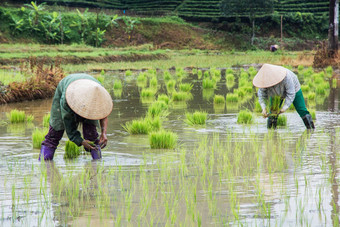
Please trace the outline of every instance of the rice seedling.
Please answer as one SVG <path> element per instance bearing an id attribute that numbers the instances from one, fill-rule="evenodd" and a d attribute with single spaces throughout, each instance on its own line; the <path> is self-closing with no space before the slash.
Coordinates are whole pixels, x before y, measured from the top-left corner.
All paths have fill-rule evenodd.
<path id="1" fill-rule="evenodd" d="M 198 71 L 197 68 L 193 68 L 191 72 L 193 74 L 197 74 Z"/>
<path id="2" fill-rule="evenodd" d="M 215 93 L 213 92 L 215 92 L 214 89 L 203 89 L 202 94 L 203 99 L 205 100 L 209 100 L 213 98 Z"/>
<path id="3" fill-rule="evenodd" d="M 131 76 L 132 75 L 132 71 L 130 70 L 126 70 L 125 72 L 125 76 Z"/>
<path id="4" fill-rule="evenodd" d="M 156 77 L 152 77 L 150 80 L 150 87 L 153 88 L 157 88 L 158 84 L 157 78 Z"/>
<path id="5" fill-rule="evenodd" d="M 122 84 L 121 80 L 115 80 L 113 86 L 114 90 L 121 90 L 122 88 Z"/>
<path id="6" fill-rule="evenodd" d="M 43 116 L 43 122 L 42 123 L 43 127 L 49 127 L 50 115 L 50 113 L 46 114 Z"/>
<path id="7" fill-rule="evenodd" d="M 205 89 L 210 89 L 215 88 L 216 84 L 214 81 L 208 78 L 204 78 L 206 79 L 203 79 L 202 83 L 202 87 Z"/>
<path id="8" fill-rule="evenodd" d="M 248 72 L 250 76 L 251 79 L 254 78 L 257 73 L 257 71 L 252 65 L 250 68 L 249 66 Z"/>
<path id="9" fill-rule="evenodd" d="M 37 148 L 40 149 L 41 147 L 41 143 L 43 142 L 44 138 L 48 131 L 48 129 L 44 128 L 43 129 L 35 128 L 35 129 L 32 134 L 32 138 L 33 148 Z"/>
<path id="10" fill-rule="evenodd" d="M 161 101 L 156 101 L 149 107 L 147 112 L 147 116 L 153 117 L 160 116 L 166 116 L 168 114 L 167 109 L 168 111 L 168 106 L 165 102 Z"/>
<path id="11" fill-rule="evenodd" d="M 215 95 L 214 100 L 214 104 L 224 104 L 225 103 L 225 99 L 224 96 L 220 95 Z"/>
<path id="12" fill-rule="evenodd" d="M 284 115 L 279 115 L 277 121 L 277 126 L 286 126 L 287 124 L 287 117 Z"/>
<path id="13" fill-rule="evenodd" d="M 311 116 L 313 120 L 316 120 L 316 111 L 315 110 L 311 110 L 309 111 Z"/>
<path id="14" fill-rule="evenodd" d="M 338 79 L 334 78 L 332 80 L 332 88 L 337 88 L 337 80 Z"/>
<path id="15" fill-rule="evenodd" d="M 281 106 L 283 102 L 282 98 L 279 96 L 273 96 L 275 97 L 270 97 L 269 103 L 270 111 L 271 114 L 278 114 L 281 108 Z"/>
<path id="16" fill-rule="evenodd" d="M 159 130 L 161 127 L 161 122 L 159 117 L 149 118 L 151 117 L 147 117 L 141 119 L 129 121 L 130 122 L 126 122 L 124 126 L 122 126 L 128 133 L 133 134 L 147 134 L 153 131 Z"/>
<path id="17" fill-rule="evenodd" d="M 204 70 L 203 79 L 211 78 L 210 77 L 210 73 L 207 69 L 205 72 Z"/>
<path id="18" fill-rule="evenodd" d="M 254 120 L 252 113 L 248 110 L 243 110 L 239 112 L 237 118 L 237 123 L 242 124 L 251 124 L 255 121 Z"/>
<path id="19" fill-rule="evenodd" d="M 256 100 L 255 103 L 254 111 L 258 113 L 261 113 L 262 112 L 262 108 L 258 100 Z"/>
<path id="20" fill-rule="evenodd" d="M 239 97 L 238 94 L 228 93 L 226 96 L 226 102 L 233 103 L 237 102 L 239 101 Z"/>
<path id="21" fill-rule="evenodd" d="M 307 85 L 301 85 L 301 89 L 303 93 L 308 93 L 310 91 L 310 87 Z"/>
<path id="22" fill-rule="evenodd" d="M 27 115 L 26 117 L 26 121 L 27 123 L 31 123 L 34 119 L 34 116 L 32 115 Z"/>
<path id="23" fill-rule="evenodd" d="M 186 119 L 185 121 L 190 125 L 205 125 L 207 118 L 207 113 L 202 111 L 196 111 L 193 113 L 186 113 Z"/>
<path id="24" fill-rule="evenodd" d="M 234 83 L 235 79 L 235 76 L 232 74 L 226 74 L 226 82 L 229 83 Z"/>
<path id="25" fill-rule="evenodd" d="M 69 140 L 67 142 L 66 140 L 65 147 L 65 152 L 63 157 L 65 158 L 63 159 L 72 159 L 76 158 L 81 154 L 80 147 L 79 147 L 73 142 Z"/>
<path id="26" fill-rule="evenodd" d="M 239 88 L 234 90 L 234 94 L 237 94 L 238 97 L 241 98 L 245 97 L 246 94 L 245 93 L 242 89 Z"/>
<path id="27" fill-rule="evenodd" d="M 312 92 L 310 93 L 309 93 L 307 97 L 309 101 L 310 100 L 315 100 L 316 95 L 314 94 L 316 93 Z"/>
<path id="28" fill-rule="evenodd" d="M 167 104 L 169 104 L 170 98 L 165 94 L 160 94 L 157 99 L 157 101 L 162 101 L 166 103 Z"/>
<path id="29" fill-rule="evenodd" d="M 176 81 L 174 80 L 170 80 L 166 83 L 167 89 L 167 90 L 171 90 L 170 91 L 174 89 L 176 84 Z"/>
<path id="30" fill-rule="evenodd" d="M 153 132 L 149 134 L 150 147 L 153 149 L 174 149 L 177 144 L 178 135 L 174 133 L 169 131 L 162 130 L 158 132 Z"/>
<path id="31" fill-rule="evenodd" d="M 181 92 L 173 92 L 172 97 L 172 101 L 186 101 L 192 99 L 192 94 L 188 92 L 184 92 L 180 91 Z"/>
<path id="32" fill-rule="evenodd" d="M 315 88 L 315 93 L 318 95 L 325 95 L 326 93 L 325 88 L 324 90 L 324 86 L 320 85 L 317 85 L 316 90 Z"/>
<path id="33" fill-rule="evenodd" d="M 185 92 L 190 92 L 193 87 L 193 85 L 189 83 L 183 83 L 179 84 L 179 90 Z"/>
<path id="34" fill-rule="evenodd" d="M 101 84 L 103 84 L 105 79 L 103 75 L 99 74 L 101 75 L 97 75 L 96 78 Z"/>
<path id="35" fill-rule="evenodd" d="M 200 79 L 202 78 L 202 73 L 203 75 L 202 70 L 198 70 L 197 75 L 199 80 Z"/>
<path id="36" fill-rule="evenodd" d="M 226 74 L 234 74 L 234 70 L 230 68 L 226 69 Z"/>
<path id="37" fill-rule="evenodd" d="M 142 72 L 140 73 L 139 74 L 137 78 L 137 81 L 140 82 L 146 82 L 147 78 L 147 77 L 146 73 Z"/>
<path id="38" fill-rule="evenodd" d="M 243 77 L 239 78 L 239 84 L 238 82 L 239 88 L 242 87 L 252 87 L 252 83 L 250 79 L 246 78 L 241 78 Z"/>
<path id="39" fill-rule="evenodd" d="M 25 112 L 24 111 L 20 111 L 16 109 L 14 109 L 9 112 L 11 113 L 6 113 L 7 118 L 10 122 L 11 123 L 20 123 L 25 122 L 26 116 Z"/>
<path id="40" fill-rule="evenodd" d="M 164 70 L 163 77 L 165 81 L 167 81 L 171 79 L 172 77 L 169 71 L 167 69 L 165 72 Z"/>
<path id="41" fill-rule="evenodd" d="M 144 97 L 151 98 L 149 97 L 154 97 L 157 91 L 156 89 L 152 88 L 145 88 L 141 90 L 141 97 L 146 98 Z"/>
<path id="42" fill-rule="evenodd" d="M 122 94 L 123 90 L 121 89 L 115 89 L 114 92 L 114 97 L 117 98 L 121 98 L 122 96 Z"/>
<path id="43" fill-rule="evenodd" d="M 332 66 L 328 66 L 327 68 L 326 66 L 325 72 L 326 70 L 326 74 L 328 78 L 331 78 L 333 74 L 333 70 Z"/>

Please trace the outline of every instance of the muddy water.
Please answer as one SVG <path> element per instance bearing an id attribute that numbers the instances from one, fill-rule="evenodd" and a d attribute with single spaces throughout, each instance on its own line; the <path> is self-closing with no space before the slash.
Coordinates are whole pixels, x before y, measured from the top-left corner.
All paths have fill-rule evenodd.
<path id="1" fill-rule="evenodd" d="M 102 151 L 103 159 L 92 163 L 90 155 L 83 155 L 73 161 L 65 161 L 63 157 L 66 134 L 57 150 L 53 162 L 43 163 L 38 162 L 39 150 L 32 148 L 31 134 L 35 127 L 42 128 L 42 116 L 50 111 L 51 99 L 19 103 L 0 106 L 0 205 L 0 226 L 59 226 L 71 225 L 82 226 L 86 225 L 129 226 L 200 225 L 204 226 L 239 225 L 262 226 L 276 225 L 281 226 L 337 226 L 339 222 L 339 170 L 340 130 L 339 89 L 332 89 L 329 96 L 316 104 L 316 130 L 308 133 L 297 113 L 292 111 L 284 114 L 288 117 L 288 126 L 279 128 L 274 132 L 266 130 L 266 120 L 257 115 L 254 125 L 244 126 L 236 123 L 238 109 L 253 108 L 255 97 L 240 105 L 228 104 L 221 108 L 214 108 L 213 98 L 207 98 L 207 92 L 201 89 L 201 81 L 195 76 L 186 77 L 183 82 L 193 82 L 193 100 L 171 106 L 169 115 L 163 123 L 163 127 L 178 134 L 178 148 L 174 150 L 151 150 L 147 135 L 132 136 L 123 130 L 121 125 L 128 121 L 144 116 L 149 104 L 142 102 L 139 97 L 140 88 L 136 85 L 136 79 L 125 80 L 121 74 L 113 73 L 106 76 L 106 85 L 114 98 L 114 109 L 109 117 L 108 142 L 107 148 Z M 34 124 L 11 125 L 6 122 L 6 113 L 15 108 L 19 109 L 35 116 Z M 188 126 L 184 121 L 186 111 L 203 110 L 209 112 L 209 118 L 205 127 Z M 112 80 L 123 79 L 123 91 L 120 98 L 115 98 L 112 89 Z M 211 94 L 224 94 L 233 90 L 226 88 L 223 76 L 217 87 Z M 159 80 L 159 93 L 166 93 L 165 81 Z"/>

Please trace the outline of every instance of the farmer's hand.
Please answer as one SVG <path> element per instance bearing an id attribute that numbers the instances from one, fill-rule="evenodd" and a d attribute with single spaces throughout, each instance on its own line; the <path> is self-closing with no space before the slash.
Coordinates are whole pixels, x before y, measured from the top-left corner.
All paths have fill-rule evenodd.
<path id="1" fill-rule="evenodd" d="M 281 109 L 279 113 L 280 114 L 284 113 L 286 110 Z"/>
<path id="2" fill-rule="evenodd" d="M 264 118 L 268 117 L 268 115 L 266 109 L 263 109 L 262 112 L 262 114 Z"/>
<path id="3" fill-rule="evenodd" d="M 107 144 L 107 137 L 106 133 L 102 133 L 100 137 L 99 144 L 101 148 L 105 148 Z"/>
<path id="4" fill-rule="evenodd" d="M 85 149 L 90 150 L 98 150 L 96 146 L 92 146 L 91 144 L 92 142 L 88 140 L 83 140 L 82 142 L 82 146 L 83 145 Z"/>

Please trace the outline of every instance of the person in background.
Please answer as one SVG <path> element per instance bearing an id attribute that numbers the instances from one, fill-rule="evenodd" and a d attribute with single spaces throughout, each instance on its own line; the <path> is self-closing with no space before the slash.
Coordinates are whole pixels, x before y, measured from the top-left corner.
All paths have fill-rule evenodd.
<path id="1" fill-rule="evenodd" d="M 262 110 L 262 114 L 264 117 L 268 117 L 268 128 L 276 128 L 276 124 L 277 116 L 272 116 L 268 114 L 266 108 L 265 99 L 272 98 L 276 96 L 280 96 L 282 101 L 280 102 L 282 103 L 284 98 L 285 99 L 284 103 L 278 114 L 284 113 L 290 106 L 292 103 L 296 110 L 302 119 L 307 129 L 315 129 L 314 124 L 311 116 L 309 112 L 306 107 L 303 95 L 300 84 L 296 75 L 291 71 L 283 67 L 270 64 L 264 64 L 253 79 L 253 85 L 258 88 L 258 94 L 259 102 L 261 106 Z"/>
<path id="2" fill-rule="evenodd" d="M 279 48 L 279 46 L 275 44 L 276 45 L 271 45 L 270 47 L 270 51 L 273 52 L 277 51 Z"/>
<path id="3" fill-rule="evenodd" d="M 85 74 L 71 74 L 60 81 L 55 92 L 52 104 L 51 113 L 49 124 L 50 124 L 48 133 L 42 143 L 39 159 L 43 158 L 45 160 L 53 160 L 55 151 L 63 135 L 64 131 L 66 131 L 68 138 L 78 146 L 84 146 L 85 150 L 90 152 L 93 159 L 101 159 L 101 148 L 104 148 L 107 144 L 107 134 L 108 116 L 111 112 L 113 107 L 112 99 L 110 95 L 102 85 L 96 79 L 89 75 Z M 101 127 L 101 134 L 99 138 L 96 126 L 98 126 L 98 119 Z M 78 129 L 79 123 L 82 123 L 83 135 L 83 139 Z"/>

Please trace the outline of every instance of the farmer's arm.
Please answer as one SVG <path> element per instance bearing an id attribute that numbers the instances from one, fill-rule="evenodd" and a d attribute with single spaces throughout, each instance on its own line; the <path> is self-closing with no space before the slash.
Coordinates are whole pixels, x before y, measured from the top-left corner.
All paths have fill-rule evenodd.
<path id="1" fill-rule="evenodd" d="M 107 131 L 108 119 L 107 117 L 105 118 L 100 120 L 101 134 L 99 143 L 102 149 L 103 148 L 107 145 Z"/>
<path id="2" fill-rule="evenodd" d="M 258 90 L 258 94 L 259 102 L 261 106 L 262 110 L 266 109 L 265 99 L 269 98 L 268 97 L 267 93 L 267 89 L 263 88 L 259 88 Z"/>
<path id="3" fill-rule="evenodd" d="M 295 90 L 295 86 L 292 78 L 291 77 L 287 75 L 283 81 L 286 92 L 286 95 L 284 104 L 282 108 L 282 110 L 283 112 L 287 110 L 293 102 L 295 98 L 296 93 Z"/>

